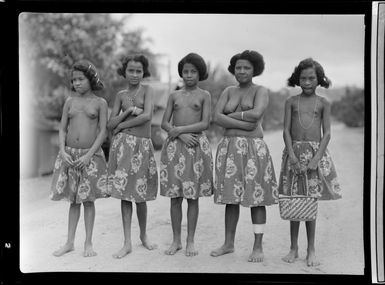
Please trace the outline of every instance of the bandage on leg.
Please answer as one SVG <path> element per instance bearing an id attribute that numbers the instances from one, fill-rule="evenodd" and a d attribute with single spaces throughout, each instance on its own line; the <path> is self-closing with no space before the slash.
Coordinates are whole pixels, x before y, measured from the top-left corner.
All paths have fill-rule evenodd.
<path id="1" fill-rule="evenodd" d="M 255 234 L 262 234 L 264 233 L 265 225 L 266 224 L 253 224 L 253 230 Z"/>

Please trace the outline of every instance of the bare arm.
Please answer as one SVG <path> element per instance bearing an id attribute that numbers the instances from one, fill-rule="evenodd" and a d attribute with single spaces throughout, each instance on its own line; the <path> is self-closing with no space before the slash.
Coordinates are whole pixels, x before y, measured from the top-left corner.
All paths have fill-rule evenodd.
<path id="1" fill-rule="evenodd" d="M 163 115 L 162 119 L 161 128 L 167 132 L 168 133 L 173 127 L 170 121 L 172 117 L 173 111 L 173 107 L 174 101 L 173 94 L 170 94 L 168 99 L 166 109 Z"/>
<path id="2" fill-rule="evenodd" d="M 291 122 L 292 116 L 292 99 L 290 98 L 286 100 L 285 104 L 284 125 L 284 129 L 283 136 L 286 148 L 287 151 L 289 156 L 290 162 L 293 166 L 296 172 L 300 172 L 300 166 L 298 158 L 295 155 L 292 144 L 291 128 L 292 120 Z"/>
<path id="3" fill-rule="evenodd" d="M 67 134 L 68 124 L 68 114 L 69 108 L 71 104 L 72 98 L 70 97 L 68 98 L 67 98 L 63 107 L 63 109 L 60 126 L 59 131 L 59 146 L 61 155 L 67 164 L 72 166 L 73 162 L 73 161 L 70 155 L 66 153 L 65 148 L 65 142 Z"/>
<path id="4" fill-rule="evenodd" d="M 325 152 L 326 149 L 331 137 L 331 131 L 330 133 L 331 124 L 330 120 L 331 112 L 331 104 L 324 98 L 320 98 L 320 100 L 322 100 L 323 109 L 322 110 L 322 133 L 323 133 L 319 148 L 318 150 L 310 162 L 308 166 L 309 169 L 316 169 L 319 161 L 322 157 Z"/>
<path id="5" fill-rule="evenodd" d="M 262 117 L 267 107 L 269 102 L 268 91 L 266 88 L 260 87 L 262 88 L 259 88 L 254 100 L 254 108 L 243 112 L 243 120 L 242 117 L 242 112 L 235 112 L 228 115 L 229 117 L 242 121 L 250 122 L 255 123 L 259 121 Z"/>
<path id="6" fill-rule="evenodd" d="M 115 99 L 114 103 L 113 108 L 110 115 L 110 119 L 108 120 L 107 127 L 110 131 L 116 128 L 120 122 L 121 123 L 132 111 L 132 110 L 133 109 L 129 108 L 120 114 L 121 106 L 121 94 L 118 93 Z"/>
<path id="7" fill-rule="evenodd" d="M 130 121 L 125 121 L 118 124 L 117 128 L 121 129 L 120 130 L 137 126 L 141 125 L 152 119 L 153 109 L 153 89 L 149 86 L 148 85 L 147 89 L 144 94 L 144 107 L 143 112 L 136 117 L 129 120 Z"/>
<path id="8" fill-rule="evenodd" d="M 240 129 L 248 131 L 254 130 L 255 128 L 255 123 L 240 121 L 236 119 L 230 117 L 224 114 L 224 108 L 228 100 L 229 96 L 229 94 L 228 89 L 225 89 L 221 95 L 216 105 L 214 113 L 214 122 L 219 125 L 227 129 Z"/>

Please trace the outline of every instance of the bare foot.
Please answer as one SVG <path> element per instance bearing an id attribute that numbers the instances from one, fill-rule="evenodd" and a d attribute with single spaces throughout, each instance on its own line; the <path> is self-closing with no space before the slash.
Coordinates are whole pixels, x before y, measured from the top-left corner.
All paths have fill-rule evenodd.
<path id="1" fill-rule="evenodd" d="M 223 245 L 223 246 L 217 249 L 213 250 L 210 254 L 211 256 L 216 257 L 226 254 L 234 252 L 234 248 L 233 246 L 229 246 Z"/>
<path id="2" fill-rule="evenodd" d="M 294 262 L 297 257 L 298 259 L 298 249 L 290 249 L 289 253 L 284 257 L 283 256 L 282 260 L 289 263 L 293 263 Z"/>
<path id="3" fill-rule="evenodd" d="M 67 243 L 59 249 L 54 252 L 53 253 L 54 256 L 58 257 L 64 255 L 66 253 L 70 252 L 74 250 L 74 246 L 73 244 L 69 244 Z"/>
<path id="4" fill-rule="evenodd" d="M 168 255 L 173 255 L 178 251 L 183 248 L 182 247 L 182 246 L 180 242 L 173 242 L 168 250 L 165 251 L 165 254 Z"/>
<path id="5" fill-rule="evenodd" d="M 122 258 L 128 254 L 132 251 L 132 248 L 131 243 L 125 243 L 121 249 L 116 253 L 112 255 L 114 258 L 118 259 Z"/>
<path id="6" fill-rule="evenodd" d="M 188 256 L 192 256 L 190 257 L 198 255 L 198 251 L 196 249 L 195 251 L 194 243 L 192 242 L 187 242 L 186 247 L 185 255 Z"/>
<path id="7" fill-rule="evenodd" d="M 253 249 L 253 250 L 248 259 L 248 262 L 262 262 L 264 260 L 264 256 L 262 248 L 256 248 L 258 249 Z"/>
<path id="8" fill-rule="evenodd" d="M 152 250 L 157 248 L 157 245 L 155 244 L 150 243 L 146 235 L 145 237 L 141 238 L 143 237 L 140 238 L 142 242 L 143 246 L 149 250 Z"/>
<path id="9" fill-rule="evenodd" d="M 85 257 L 89 257 L 96 256 L 97 254 L 93 249 L 92 244 L 85 244 L 84 249 L 84 251 L 83 256 Z"/>
<path id="10" fill-rule="evenodd" d="M 307 262 L 307 266 L 317 266 L 321 263 L 316 259 L 315 252 L 316 251 L 312 251 L 308 250 L 308 253 L 306 258 Z"/>

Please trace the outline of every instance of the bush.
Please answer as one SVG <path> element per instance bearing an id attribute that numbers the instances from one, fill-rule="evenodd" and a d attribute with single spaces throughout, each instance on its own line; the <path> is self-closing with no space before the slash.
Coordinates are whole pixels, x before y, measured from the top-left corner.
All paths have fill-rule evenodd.
<path id="1" fill-rule="evenodd" d="M 346 126 L 351 127 L 360 127 L 364 126 L 365 106 L 364 90 L 360 89 L 346 88 L 346 94 L 338 101 L 333 102 L 331 108 L 331 112 L 332 116 L 336 118 L 339 121 L 343 122 Z"/>
<path id="2" fill-rule="evenodd" d="M 62 112 L 63 107 L 66 100 L 70 93 L 69 89 L 63 86 L 60 86 L 53 90 L 51 94 L 43 96 L 37 97 L 36 101 L 37 105 L 44 117 L 50 120 L 59 121 L 61 120 Z"/>

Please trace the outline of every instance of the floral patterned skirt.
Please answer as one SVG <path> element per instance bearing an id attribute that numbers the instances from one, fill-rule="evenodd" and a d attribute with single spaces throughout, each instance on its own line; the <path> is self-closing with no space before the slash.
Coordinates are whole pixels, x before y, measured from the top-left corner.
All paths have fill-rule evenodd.
<path id="1" fill-rule="evenodd" d="M 224 136 L 217 147 L 215 171 L 215 184 L 214 201 L 218 204 L 238 204 L 245 207 L 266 206 L 278 203 L 278 198 L 277 183 L 272 160 L 267 145 L 262 139 L 258 138 L 238 136 Z"/>
<path id="2" fill-rule="evenodd" d="M 331 157 L 327 149 L 326 149 L 324 154 L 318 163 L 318 167 L 316 170 L 308 171 L 308 196 L 316 197 L 320 200 L 334 200 L 342 198 L 341 193 L 340 185 L 338 181 L 335 167 Z M 290 188 L 295 177 L 294 172 L 290 164 L 289 156 L 286 147 L 283 152 L 279 183 L 279 194 L 290 195 Z M 306 166 L 318 151 L 320 143 L 313 141 L 293 141 L 293 150 L 301 165 Z M 302 194 L 295 180 L 294 182 L 292 192 L 292 194 Z"/>
<path id="3" fill-rule="evenodd" d="M 112 197 L 133 202 L 143 202 L 157 199 L 158 175 L 156 163 L 154 155 L 154 150 L 151 139 L 139 137 L 121 132 L 113 137 L 109 155 L 108 168 L 108 191 Z"/>
<path id="4" fill-rule="evenodd" d="M 200 197 L 211 196 L 213 192 L 213 167 L 212 154 L 208 139 L 204 133 L 199 135 L 199 145 L 195 147 L 189 147 L 178 138 L 173 140 L 168 138 L 163 146 L 161 153 L 160 166 L 160 195 L 172 198 L 181 197 L 188 199 L 196 199 Z"/>
<path id="5" fill-rule="evenodd" d="M 108 197 L 107 180 L 107 165 L 103 151 L 100 148 L 92 157 L 88 166 L 81 170 L 69 166 L 65 164 L 60 153 L 58 155 L 55 162 L 51 187 L 50 198 L 55 201 L 62 200 L 66 200 L 72 203 L 81 203 L 95 200 L 98 198 Z M 79 149 L 66 146 L 65 151 L 75 160 L 86 154 L 89 149 Z"/>

